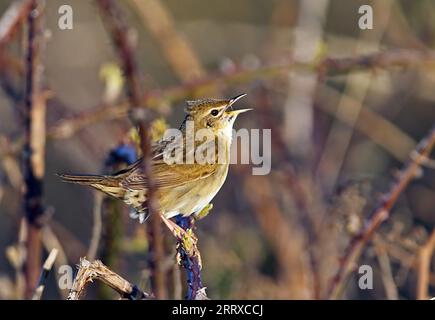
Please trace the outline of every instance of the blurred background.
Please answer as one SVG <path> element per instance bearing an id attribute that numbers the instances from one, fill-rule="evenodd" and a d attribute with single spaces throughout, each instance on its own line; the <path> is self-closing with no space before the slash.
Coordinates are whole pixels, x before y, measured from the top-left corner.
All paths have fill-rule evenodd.
<path id="1" fill-rule="evenodd" d="M 134 52 L 142 78 L 145 105 L 156 111 L 152 134 L 157 139 L 166 127 L 179 127 L 183 118 L 184 101 L 204 97 L 229 98 L 241 93 L 249 94 L 237 106 L 254 108 L 250 115 L 239 117 L 235 128 L 272 128 L 272 171 L 266 176 L 252 176 L 251 165 L 232 165 L 226 183 L 213 201 L 214 209 L 195 225 L 204 267 L 202 273 L 208 296 L 213 299 L 305 299 L 326 298 L 348 243 L 370 219 L 370 215 L 382 201 L 420 140 L 426 136 L 435 122 L 435 55 L 431 51 L 435 43 L 435 5 L 434 1 L 250 0 L 205 2 L 198 0 L 130 0 L 116 2 L 130 31 L 126 35 L 135 46 Z M 51 248 L 59 248 L 59 253 L 52 271 L 48 277 L 43 299 L 64 299 L 68 291 L 57 286 L 61 264 L 75 267 L 81 257 L 100 259 L 112 270 L 147 291 L 151 291 L 146 225 L 130 219 L 125 204 L 97 196 L 90 188 L 61 183 L 55 174 L 60 172 L 87 173 L 110 172 L 124 165 L 108 161 L 119 147 L 134 144 L 125 91 L 125 81 L 115 48 L 95 1 L 50 1 L 45 4 L 41 55 L 42 85 L 46 97 L 46 140 L 43 202 L 45 210 L 41 224 L 43 260 Z M 432 256 L 435 239 L 435 172 L 429 165 L 420 167 L 418 178 L 409 182 L 392 209 L 390 217 L 368 240 L 358 261 L 336 299 L 426 299 L 435 295 L 435 269 Z M 24 252 L 22 146 L 26 59 L 27 15 L 10 35 L 4 30 L 25 1 L 1 0 L 0 5 L 0 299 L 19 299 L 24 297 Z M 186 290 L 184 271 L 175 263 L 175 240 L 165 227 L 164 236 L 167 298 L 183 298 Z M 373 290 L 360 290 L 358 268 L 362 263 L 373 268 Z M 360 6 L 368 4 L 373 8 L 373 29 L 361 30 L 358 24 Z M 112 299 L 117 295 L 97 282 L 89 287 L 86 299 Z M 73 10 L 73 29 L 59 29 L 59 6 L 69 4 Z"/>

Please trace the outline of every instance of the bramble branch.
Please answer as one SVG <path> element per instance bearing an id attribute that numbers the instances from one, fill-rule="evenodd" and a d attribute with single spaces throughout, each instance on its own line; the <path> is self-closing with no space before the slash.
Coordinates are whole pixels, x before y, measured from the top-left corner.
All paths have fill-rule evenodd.
<path id="1" fill-rule="evenodd" d="M 178 241 L 177 246 L 177 263 L 184 267 L 187 273 L 188 285 L 188 290 L 186 299 L 191 300 L 204 300 L 208 299 L 206 292 L 206 287 L 203 287 L 201 275 L 202 264 L 200 252 L 197 246 L 198 239 L 193 232 L 195 218 L 192 216 L 187 217 L 177 216 L 177 224 L 161 215 L 161 218 L 168 228 Z"/>
<path id="2" fill-rule="evenodd" d="M 327 296 L 330 300 L 338 298 L 344 288 L 348 278 L 355 266 L 363 251 L 365 246 L 370 239 L 383 222 L 389 218 L 391 210 L 400 195 L 410 182 L 422 172 L 421 166 L 429 156 L 431 151 L 435 144 L 435 125 L 429 133 L 418 145 L 409 162 L 397 175 L 397 181 L 393 183 L 388 193 L 384 195 L 382 201 L 374 211 L 370 219 L 361 230 L 350 242 L 346 249 L 343 257 L 340 261 L 339 269 L 331 281 Z"/>

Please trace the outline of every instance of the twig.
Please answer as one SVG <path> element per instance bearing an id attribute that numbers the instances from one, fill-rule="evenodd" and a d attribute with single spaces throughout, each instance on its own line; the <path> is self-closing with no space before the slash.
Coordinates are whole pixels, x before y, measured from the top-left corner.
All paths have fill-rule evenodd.
<path id="1" fill-rule="evenodd" d="M 151 298 L 150 295 L 140 290 L 137 286 L 132 284 L 117 274 L 106 267 L 102 262 L 98 260 L 91 262 L 83 258 L 82 258 L 78 267 L 79 269 L 68 297 L 68 300 L 78 300 L 83 296 L 87 284 L 95 279 L 99 280 L 109 286 L 120 294 L 122 298 L 125 298 L 131 300 L 142 300 Z"/>
<path id="2" fill-rule="evenodd" d="M 418 253 L 417 262 L 417 270 L 418 274 L 417 285 L 417 299 L 422 300 L 427 300 L 429 297 L 428 287 L 429 289 L 430 268 L 431 260 L 433 253 L 435 249 L 435 229 L 434 229 L 426 243 L 421 247 Z"/>
<path id="3" fill-rule="evenodd" d="M 189 97 L 198 91 L 207 92 L 221 85 L 231 85 L 251 82 L 259 78 L 266 79 L 284 75 L 288 70 L 295 69 L 307 70 L 316 69 L 323 75 L 333 76 L 344 74 L 348 72 L 376 68 L 389 68 L 431 65 L 435 63 L 435 52 L 415 50 L 393 50 L 355 57 L 341 58 L 326 58 L 317 63 L 299 63 L 292 61 L 284 64 L 267 66 L 253 70 L 237 70 L 231 73 L 211 75 L 162 90 L 151 90 L 144 96 L 139 107 L 144 107 L 156 109 L 163 103 L 173 103 Z M 116 106 L 104 104 L 96 106 L 86 111 L 59 121 L 49 128 L 48 133 L 51 138 L 57 138 L 61 139 L 68 138 L 85 127 L 100 121 L 125 117 L 129 109 L 129 104 L 125 101 Z"/>
<path id="4" fill-rule="evenodd" d="M 328 292 L 327 297 L 331 299 L 338 298 L 342 291 L 349 276 L 362 253 L 368 241 L 383 222 L 389 218 L 390 212 L 402 191 L 406 188 L 410 181 L 421 173 L 421 164 L 429 155 L 435 143 L 435 125 L 430 131 L 427 137 L 420 142 L 416 149 L 418 156 L 413 157 L 411 161 L 398 173 L 396 182 L 391 187 L 389 192 L 385 194 L 382 201 L 374 211 L 370 219 L 362 229 L 350 242 L 345 251 L 343 258 L 341 259 L 339 269 L 331 281 Z"/>
<path id="5" fill-rule="evenodd" d="M 147 209 L 150 216 L 149 237 L 150 255 L 150 265 L 152 272 L 152 281 L 154 293 L 159 300 L 167 297 L 165 282 L 165 275 L 162 267 L 162 263 L 164 255 L 163 238 L 163 234 L 158 213 L 158 204 L 155 197 L 156 189 L 151 167 L 151 133 L 150 129 L 152 119 L 149 111 L 145 106 L 141 87 L 139 70 L 134 57 L 133 47 L 128 36 L 129 31 L 123 20 L 122 13 L 112 0 L 96 0 L 99 8 L 109 30 L 113 41 L 117 49 L 126 79 L 127 85 L 130 114 L 133 124 L 138 127 L 140 136 L 140 145 L 143 157 L 142 166 L 143 173 L 147 178 Z"/>
<path id="6" fill-rule="evenodd" d="M 45 168 L 44 158 L 45 154 L 45 116 L 46 112 L 44 99 L 41 93 L 42 70 L 41 57 L 41 53 L 43 42 L 42 1 L 31 0 L 31 8 L 28 18 L 29 29 L 28 34 L 28 46 L 26 72 L 25 109 L 24 117 L 25 135 L 25 143 L 23 152 L 24 164 L 25 193 L 24 198 L 26 217 L 28 223 L 27 250 L 27 259 L 25 268 L 26 280 L 26 297 L 31 298 L 38 280 L 41 263 L 41 217 L 44 213 L 43 198 L 43 180 Z"/>
<path id="7" fill-rule="evenodd" d="M 40 300 L 44 291 L 47 278 L 49 273 L 52 268 L 55 261 L 58 253 L 58 249 L 52 249 L 43 266 L 38 285 L 32 298 L 32 300 Z"/>
<path id="8" fill-rule="evenodd" d="M 202 284 L 201 272 L 202 266 L 200 252 L 197 247 L 197 238 L 193 232 L 194 222 L 194 218 L 191 216 L 187 217 L 177 216 L 177 224 L 166 218 L 161 214 L 161 218 L 168 228 L 176 238 L 178 242 L 177 245 L 177 257 L 178 263 L 184 267 L 187 273 L 188 285 L 188 292 L 186 298 L 189 300 L 207 300 L 206 289 Z"/>
<path id="9" fill-rule="evenodd" d="M 428 157 L 426 157 L 422 162 L 422 166 L 432 169 L 435 169 L 435 159 L 432 159 Z M 411 153 L 411 158 L 415 157 L 413 156 L 417 156 L 419 155 L 414 152 Z"/>
<path id="10" fill-rule="evenodd" d="M 391 264 L 387 250 L 385 245 L 379 239 L 375 234 L 373 240 L 374 248 L 380 268 L 381 272 L 382 279 L 387 299 L 390 300 L 398 300 L 399 298 L 398 289 L 396 284 L 392 273 Z"/>
<path id="11" fill-rule="evenodd" d="M 190 237 L 183 237 L 179 241 L 177 247 L 179 258 L 182 265 L 185 269 L 187 273 L 188 288 L 187 297 L 188 300 L 203 300 L 208 299 L 206 293 L 206 288 L 203 286 L 202 281 L 201 272 L 202 266 L 200 253 L 197 247 L 197 237 L 193 234 L 194 220 L 193 216 L 185 217 L 178 215 L 176 218 L 176 222 L 186 233 Z"/>

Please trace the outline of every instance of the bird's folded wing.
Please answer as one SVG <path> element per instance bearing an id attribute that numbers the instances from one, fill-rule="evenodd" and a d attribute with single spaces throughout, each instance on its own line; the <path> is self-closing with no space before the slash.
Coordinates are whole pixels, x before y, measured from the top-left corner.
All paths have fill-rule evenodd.
<path id="1" fill-rule="evenodd" d="M 175 140 L 162 140 L 153 145 L 152 152 L 153 156 L 151 161 L 152 167 L 153 178 L 157 187 L 160 188 L 169 188 L 179 186 L 186 183 L 193 182 L 208 177 L 214 173 L 220 165 L 218 164 L 200 164 L 196 163 L 192 164 L 169 164 L 165 162 L 164 155 L 164 150 L 170 144 L 175 144 L 182 143 L 182 139 L 180 140 L 178 136 Z M 122 172 L 126 172 L 121 180 L 121 185 L 126 188 L 134 190 L 146 188 L 148 187 L 148 178 L 144 175 L 140 165 L 143 159 L 141 158 Z M 194 152 L 194 150 L 182 150 L 186 153 Z"/>
<path id="2" fill-rule="evenodd" d="M 210 176 L 216 171 L 218 165 L 214 164 L 199 165 L 197 164 L 177 164 L 169 165 L 162 161 L 157 162 L 153 161 L 152 166 L 153 178 L 157 188 L 169 188 L 179 186 L 183 184 L 200 180 Z M 138 170 L 136 174 L 134 173 L 124 178 L 121 183 L 123 187 L 133 190 L 147 188 L 148 186 L 148 179 Z"/>

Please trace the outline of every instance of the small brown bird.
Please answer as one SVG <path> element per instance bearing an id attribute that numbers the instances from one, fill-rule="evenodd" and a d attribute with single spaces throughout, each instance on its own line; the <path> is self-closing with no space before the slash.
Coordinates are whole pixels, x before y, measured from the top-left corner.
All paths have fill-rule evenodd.
<path id="1" fill-rule="evenodd" d="M 230 159 L 230 148 L 232 140 L 232 129 L 238 114 L 252 109 L 231 110 L 231 106 L 238 100 L 247 94 L 243 94 L 231 99 L 205 99 L 187 102 L 186 117 L 180 129 L 180 137 L 169 139 L 165 138 L 153 144 L 152 153 L 152 172 L 157 188 L 157 197 L 160 209 L 166 218 L 170 218 L 179 214 L 186 216 L 200 213 L 203 208 L 207 206 L 221 188 L 227 176 Z M 147 177 L 142 173 L 141 158 L 132 165 L 112 175 L 73 175 L 63 174 L 59 175 L 64 181 L 91 186 L 109 195 L 122 200 L 136 210 L 136 216 L 142 222 L 147 218 Z M 189 136 L 189 128 L 193 128 L 193 134 L 198 134 L 203 128 L 212 134 L 212 138 L 204 142 Z M 174 163 L 169 162 L 167 156 L 169 147 L 184 151 L 183 155 Z M 208 161 L 199 163 L 198 161 L 189 162 L 189 159 L 196 159 L 198 147 L 207 151 Z M 193 148 L 188 147 L 189 139 L 193 139 Z"/>

